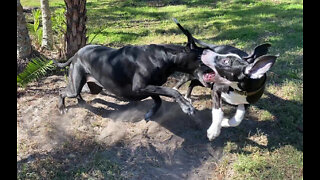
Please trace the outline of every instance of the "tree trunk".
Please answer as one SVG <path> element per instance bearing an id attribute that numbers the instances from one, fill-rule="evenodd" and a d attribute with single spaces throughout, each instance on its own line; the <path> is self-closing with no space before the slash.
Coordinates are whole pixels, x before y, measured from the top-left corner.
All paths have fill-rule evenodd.
<path id="1" fill-rule="evenodd" d="M 53 40 L 52 27 L 51 16 L 49 7 L 49 3 L 48 0 L 40 0 L 41 5 L 42 19 L 43 30 L 42 39 L 42 45 L 40 46 L 47 48 L 45 49 L 51 50 L 53 46 Z"/>
<path id="2" fill-rule="evenodd" d="M 87 38 L 86 35 L 86 22 L 87 18 L 86 13 L 86 0 L 64 0 L 66 5 L 66 10 L 67 32 L 65 37 L 66 39 L 66 55 L 68 59 L 74 55 L 80 48 L 86 45 Z"/>
<path id="3" fill-rule="evenodd" d="M 25 17 L 23 13 L 23 9 L 21 5 L 20 0 L 17 0 L 17 58 L 20 59 L 24 59 L 30 56 L 32 52 L 32 50 L 30 38 L 28 33 L 28 29 L 27 29 Z"/>

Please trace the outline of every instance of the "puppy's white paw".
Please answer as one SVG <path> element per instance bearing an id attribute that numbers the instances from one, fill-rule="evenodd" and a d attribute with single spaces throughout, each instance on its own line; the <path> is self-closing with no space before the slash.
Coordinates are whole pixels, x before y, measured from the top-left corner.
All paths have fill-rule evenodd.
<path id="1" fill-rule="evenodd" d="M 207 136 L 209 140 L 210 141 L 211 141 L 220 135 L 221 130 L 221 126 L 217 126 L 211 125 L 209 129 L 207 131 Z"/>
<path id="2" fill-rule="evenodd" d="M 217 109 L 213 108 L 212 111 L 212 123 L 208 130 L 207 131 L 207 136 L 210 141 L 211 141 L 215 138 L 220 135 L 221 126 L 221 122 L 222 122 L 224 115 L 222 114 L 224 114 L 221 108 Z"/>
<path id="3" fill-rule="evenodd" d="M 213 140 L 220 135 L 220 129 L 218 130 L 212 131 L 208 130 L 207 132 L 207 136 L 210 142 L 211 141 Z"/>
<path id="4" fill-rule="evenodd" d="M 241 122 L 241 120 L 237 119 L 234 117 L 233 118 L 229 119 L 231 120 L 224 118 L 221 124 L 222 127 L 234 127 L 238 126 Z"/>
<path id="5" fill-rule="evenodd" d="M 230 127 L 230 123 L 228 122 L 231 121 L 227 118 L 224 118 L 221 123 L 221 127 Z"/>
<path id="6" fill-rule="evenodd" d="M 224 127 L 235 127 L 239 125 L 242 121 L 244 118 L 245 112 L 245 108 L 243 104 L 239 105 L 238 105 L 236 113 L 230 120 L 226 118 L 223 119 L 221 123 L 221 126 Z"/>

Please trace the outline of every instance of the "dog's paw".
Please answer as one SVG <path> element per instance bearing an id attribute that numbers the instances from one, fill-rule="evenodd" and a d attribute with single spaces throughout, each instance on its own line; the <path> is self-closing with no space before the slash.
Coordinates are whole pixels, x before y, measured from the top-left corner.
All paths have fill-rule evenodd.
<path id="1" fill-rule="evenodd" d="M 195 115 L 195 108 L 192 106 L 183 106 L 181 107 L 183 112 L 189 115 Z"/>
<path id="2" fill-rule="evenodd" d="M 224 118 L 221 123 L 221 127 L 230 127 L 229 120 L 228 118 Z"/>
<path id="3" fill-rule="evenodd" d="M 235 127 L 237 126 L 242 122 L 238 120 L 234 117 L 230 119 L 225 118 L 222 120 L 221 125 L 223 127 Z"/>
<path id="4" fill-rule="evenodd" d="M 189 115 L 194 115 L 195 113 L 195 109 L 190 102 L 185 99 L 186 98 L 180 97 L 182 98 L 176 99 L 176 101 L 180 106 L 183 112 Z"/>
<path id="5" fill-rule="evenodd" d="M 184 97 L 191 105 L 192 103 L 192 99 L 188 97 L 187 96 L 186 94 Z"/>
<path id="6" fill-rule="evenodd" d="M 221 127 L 217 126 L 219 127 L 216 127 L 211 125 L 209 129 L 207 131 L 207 136 L 210 142 L 211 141 L 215 139 L 215 138 L 219 136 L 221 131 Z"/>
<path id="7" fill-rule="evenodd" d="M 62 115 L 67 113 L 68 109 L 66 108 L 59 108 L 59 113 Z"/>
<path id="8" fill-rule="evenodd" d="M 148 111 L 144 116 L 144 118 L 146 122 L 150 121 L 152 116 L 154 115 L 153 111 Z"/>

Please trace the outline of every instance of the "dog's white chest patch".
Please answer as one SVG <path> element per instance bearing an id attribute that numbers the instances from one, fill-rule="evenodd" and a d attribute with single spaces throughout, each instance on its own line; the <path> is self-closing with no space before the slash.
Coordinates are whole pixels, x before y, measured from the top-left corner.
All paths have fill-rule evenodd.
<path id="1" fill-rule="evenodd" d="M 246 99 L 246 96 L 242 95 L 239 94 L 234 92 L 235 91 L 229 91 L 229 93 L 222 93 L 221 96 L 223 99 L 225 101 L 230 104 L 236 105 L 243 104 L 249 104 Z"/>

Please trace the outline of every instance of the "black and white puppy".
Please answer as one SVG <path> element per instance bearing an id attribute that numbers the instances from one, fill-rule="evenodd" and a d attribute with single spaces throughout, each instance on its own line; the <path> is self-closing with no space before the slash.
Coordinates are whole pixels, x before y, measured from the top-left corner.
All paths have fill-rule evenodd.
<path id="1" fill-rule="evenodd" d="M 277 56 L 267 55 L 260 55 L 265 53 L 260 51 L 265 49 L 271 45 L 269 44 L 264 44 L 255 48 L 255 49 L 251 55 L 244 57 L 234 53 L 229 53 L 221 54 L 209 49 L 204 50 L 201 58 L 202 62 L 211 68 L 215 72 L 204 74 L 203 78 L 205 82 L 213 82 L 212 93 L 213 102 L 212 113 L 212 123 L 210 127 L 207 131 L 207 137 L 211 140 L 219 136 L 221 127 L 234 127 L 239 125 L 243 119 L 245 114 L 245 110 L 248 105 L 257 102 L 263 94 L 266 81 L 266 72 L 272 67 L 276 60 Z M 221 108 L 221 100 L 233 105 L 237 105 L 237 109 L 235 115 L 230 119 L 224 117 L 224 114 Z"/>
<path id="2" fill-rule="evenodd" d="M 227 45 L 219 45 L 209 44 L 195 38 L 191 35 L 194 41 L 195 42 L 200 45 L 217 53 L 222 54 L 226 54 L 231 53 L 235 54 L 239 56 L 245 60 L 250 63 L 252 63 L 254 59 L 260 56 L 267 54 L 268 50 L 268 48 L 272 45 L 268 44 L 264 44 L 257 46 L 254 50 L 250 55 L 243 51 L 233 46 Z M 205 72 L 212 72 L 212 69 L 208 69 L 207 66 L 201 66 L 201 67 L 195 70 L 193 74 L 183 74 L 183 75 L 178 82 L 173 88 L 177 90 L 178 89 L 184 84 L 189 81 L 191 81 L 188 87 L 187 94 L 186 92 L 185 98 L 189 100 L 191 103 L 191 94 L 194 87 L 199 86 L 205 87 L 209 88 L 212 87 L 213 82 L 204 82 L 203 78 L 202 77 Z M 182 31 L 186 31 L 177 21 L 175 18 L 174 20 Z"/>
<path id="3" fill-rule="evenodd" d="M 189 34 L 185 33 L 187 31 L 174 18 L 174 20 L 181 30 L 188 36 L 193 38 L 196 43 L 205 47 L 205 49 L 202 53 L 201 58 L 202 62 L 213 71 L 198 68 L 193 74 L 193 76 L 190 75 L 180 81 L 177 87 L 185 81 L 191 80 L 186 96 L 189 97 L 194 86 L 200 85 L 208 87 L 208 84 L 211 84 L 212 90 L 213 107 L 212 108 L 212 123 L 207 132 L 207 136 L 211 141 L 220 134 L 221 127 L 234 127 L 240 124 L 244 117 L 246 108 L 260 99 L 264 91 L 266 80 L 266 72 L 272 67 L 276 60 L 277 56 L 266 55 L 270 46 L 268 43 L 260 45 L 254 48 L 253 52 L 249 54 L 235 47 L 228 45 L 216 45 L 208 44 L 193 37 Z M 225 118 L 221 107 L 222 100 L 237 107 L 236 113 L 231 119 Z"/>

